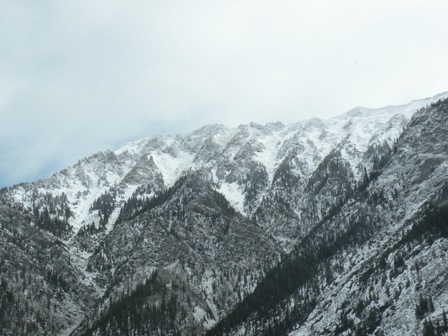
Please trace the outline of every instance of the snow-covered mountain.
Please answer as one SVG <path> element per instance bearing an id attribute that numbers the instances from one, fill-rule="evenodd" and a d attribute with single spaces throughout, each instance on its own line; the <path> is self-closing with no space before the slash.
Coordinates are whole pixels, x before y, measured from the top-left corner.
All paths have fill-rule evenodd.
<path id="1" fill-rule="evenodd" d="M 287 125 L 280 123 L 241 125 L 233 129 L 222 125 L 207 125 L 189 134 L 172 137 L 158 136 L 129 143 L 117 150 L 97 153 L 55 174 L 48 179 L 3 189 L 0 194 L 2 277 L 0 315 L 10 321 L 1 326 L 4 335 L 35 334 L 112 335 L 116 334 L 145 335 L 224 333 L 313 335 L 318 334 L 417 334 L 423 332 L 423 316 L 443 323 L 447 291 L 440 279 L 448 270 L 443 264 L 446 238 L 414 240 L 414 227 L 443 212 L 447 169 L 448 93 L 403 105 L 376 109 L 356 108 L 340 116 L 324 120 L 316 118 Z M 421 316 L 413 312 L 421 301 L 431 298 L 434 309 L 422 308 Z M 436 267 L 427 263 L 432 254 Z"/>

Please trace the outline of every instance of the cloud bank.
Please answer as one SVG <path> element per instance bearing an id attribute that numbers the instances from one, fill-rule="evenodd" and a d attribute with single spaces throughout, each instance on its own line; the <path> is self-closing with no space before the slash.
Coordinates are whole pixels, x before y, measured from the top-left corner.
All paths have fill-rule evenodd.
<path id="1" fill-rule="evenodd" d="M 53 172 L 99 150 L 114 149 L 128 140 L 150 135 L 185 133 L 210 122 L 236 125 L 252 121 L 263 123 L 279 120 L 288 123 L 316 116 L 329 117 L 359 105 L 372 107 L 402 103 L 448 90 L 448 0 L 411 1 L 298 1 L 288 0 L 272 1 L 258 0 L 200 1 L 80 0 L 71 2 L 51 0 L 33 1 L 0 1 L 0 186 L 47 177 Z"/>

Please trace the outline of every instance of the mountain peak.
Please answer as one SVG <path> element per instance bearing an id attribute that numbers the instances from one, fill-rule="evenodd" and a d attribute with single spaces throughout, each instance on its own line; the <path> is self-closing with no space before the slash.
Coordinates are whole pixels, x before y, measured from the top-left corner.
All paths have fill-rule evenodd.
<path id="1" fill-rule="evenodd" d="M 448 99 L 440 101 L 448 92 L 437 96 L 402 105 L 373 109 L 358 107 L 340 116 L 328 119 L 314 118 L 286 126 L 279 122 L 262 125 L 251 123 L 234 127 L 207 125 L 193 132 L 175 137 L 159 136 L 133 141 L 114 151 L 103 151 L 83 159 L 46 180 L 11 187 L 0 192 L 0 310 L 4 315 L 6 334 L 69 334 L 73 336 L 119 334 L 172 335 L 179 334 L 240 335 L 421 334 L 432 320 L 440 334 L 448 331 L 444 316 L 448 288 L 443 281 L 447 273 L 446 254 L 448 243 L 446 198 Z"/>

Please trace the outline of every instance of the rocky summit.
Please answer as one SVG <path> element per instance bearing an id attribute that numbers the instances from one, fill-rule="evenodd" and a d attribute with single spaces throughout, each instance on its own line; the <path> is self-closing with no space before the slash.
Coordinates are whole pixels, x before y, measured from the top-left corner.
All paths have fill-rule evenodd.
<path id="1" fill-rule="evenodd" d="M 207 125 L 191 133 L 172 137 L 162 136 L 140 139 L 116 150 L 94 154 L 44 180 L 4 188 L 0 192 L 0 335 L 209 335 L 448 335 L 448 92 L 404 105 L 372 109 L 359 107 L 337 117 L 324 120 L 316 118 L 287 125 L 277 122 L 264 125 L 253 123 L 232 128 L 221 125 Z"/>

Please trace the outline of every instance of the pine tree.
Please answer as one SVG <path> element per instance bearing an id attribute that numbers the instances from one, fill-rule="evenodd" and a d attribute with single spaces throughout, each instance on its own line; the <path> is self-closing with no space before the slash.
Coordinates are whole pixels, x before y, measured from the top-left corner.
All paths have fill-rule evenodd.
<path id="1" fill-rule="evenodd" d="M 427 319 L 429 320 L 425 320 L 423 328 L 423 336 L 436 336 L 436 333 L 434 327 L 433 327 L 431 319 Z"/>

